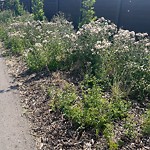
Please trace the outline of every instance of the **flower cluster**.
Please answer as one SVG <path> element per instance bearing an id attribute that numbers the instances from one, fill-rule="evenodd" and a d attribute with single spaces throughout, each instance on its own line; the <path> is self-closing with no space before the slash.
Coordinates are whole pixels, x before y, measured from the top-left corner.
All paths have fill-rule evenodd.
<path id="1" fill-rule="evenodd" d="M 77 31 L 75 31 L 71 23 L 66 20 L 62 15 L 53 18 L 51 22 L 45 21 L 36 21 L 32 20 L 26 21 L 19 21 L 12 23 L 8 29 L 8 37 L 11 44 L 9 45 L 18 51 L 24 49 L 23 55 L 27 61 L 28 66 L 33 70 L 37 71 L 46 68 L 50 70 L 69 68 L 72 70 L 81 70 L 82 74 L 87 73 L 91 74 L 96 76 L 102 80 L 102 86 L 111 88 L 114 82 L 121 82 L 122 88 L 126 91 L 130 90 L 133 96 L 137 91 L 141 92 L 142 90 L 145 94 L 145 89 L 147 89 L 142 86 L 148 87 L 150 83 L 149 79 L 150 65 L 150 50 L 149 52 L 150 44 L 150 40 L 146 33 L 134 33 L 136 32 L 120 29 L 118 30 L 115 24 L 110 21 L 100 18 L 97 20 L 84 25 Z M 19 49 L 15 46 L 18 45 Z"/>
<path id="2" fill-rule="evenodd" d="M 106 49 L 111 46 L 112 43 L 108 41 L 106 41 L 105 39 L 102 41 L 97 41 L 95 45 L 95 48 L 98 49 Z"/>

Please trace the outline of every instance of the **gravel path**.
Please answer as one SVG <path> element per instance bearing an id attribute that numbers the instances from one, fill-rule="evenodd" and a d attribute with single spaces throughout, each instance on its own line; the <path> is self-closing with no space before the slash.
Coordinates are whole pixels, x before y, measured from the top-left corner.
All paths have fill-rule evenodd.
<path id="1" fill-rule="evenodd" d="M 12 80 L 9 76 L 7 70 L 7 68 L 5 64 L 4 59 L 1 55 L 1 45 L 0 47 L 0 150 L 35 150 L 35 145 L 33 140 L 30 134 L 29 133 L 29 127 L 27 122 L 25 118 L 21 116 L 22 112 L 22 109 L 20 105 L 19 98 L 17 94 L 17 90 L 16 90 L 15 86 L 12 85 Z"/>

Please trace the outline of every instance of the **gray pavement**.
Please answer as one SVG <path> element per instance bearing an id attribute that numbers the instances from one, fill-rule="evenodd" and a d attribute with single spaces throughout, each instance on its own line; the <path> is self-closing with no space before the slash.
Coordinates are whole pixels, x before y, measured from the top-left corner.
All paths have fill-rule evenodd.
<path id="1" fill-rule="evenodd" d="M 29 125 L 26 119 L 27 118 L 22 117 L 22 109 L 20 105 L 19 98 L 20 97 L 16 94 L 17 92 L 15 88 L 11 83 L 11 79 L 8 74 L 4 59 L 1 55 L 1 45 L 0 48 L 0 150 L 35 150 L 35 144 L 33 139 L 29 133 Z"/>

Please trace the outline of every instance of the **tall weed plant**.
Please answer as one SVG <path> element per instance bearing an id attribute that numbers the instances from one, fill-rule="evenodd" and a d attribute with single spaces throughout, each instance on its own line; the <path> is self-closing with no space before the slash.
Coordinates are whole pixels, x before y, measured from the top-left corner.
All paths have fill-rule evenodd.
<path id="1" fill-rule="evenodd" d="M 4 10 L 6 11 L 2 11 L 0 14 L 0 22 L 1 26 L 4 24 L 8 23 L 8 24 L 12 21 L 13 17 L 13 12 L 9 10 Z"/>
<path id="2" fill-rule="evenodd" d="M 96 1 L 97 0 L 84 0 L 82 1 L 81 16 L 79 26 L 80 27 L 85 24 L 92 22 L 90 21 L 95 21 L 97 17 L 95 16 L 94 5 Z"/>
<path id="3" fill-rule="evenodd" d="M 23 4 L 20 3 L 20 0 L 6 0 L 5 4 L 5 8 L 6 10 L 10 10 L 14 12 L 14 15 L 18 16 L 19 15 L 23 15 L 25 11 L 24 12 L 23 6 L 24 8 Z"/>
<path id="4" fill-rule="evenodd" d="M 34 15 L 34 19 L 36 20 L 40 20 L 40 21 L 44 20 L 45 16 L 44 18 L 44 9 L 43 11 L 44 4 L 44 0 L 32 0 L 32 11 Z"/>
<path id="5" fill-rule="evenodd" d="M 142 127 L 144 135 L 150 136 L 150 107 L 145 113 L 143 116 L 143 123 Z"/>

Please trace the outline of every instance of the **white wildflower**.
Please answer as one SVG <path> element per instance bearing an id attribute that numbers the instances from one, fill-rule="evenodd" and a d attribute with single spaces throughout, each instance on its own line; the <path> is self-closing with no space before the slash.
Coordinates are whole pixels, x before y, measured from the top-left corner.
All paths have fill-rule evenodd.
<path id="1" fill-rule="evenodd" d="M 38 48 L 42 48 L 43 47 L 41 43 L 35 43 L 35 47 Z"/>
<path id="2" fill-rule="evenodd" d="M 150 43 L 146 43 L 145 45 L 146 47 L 150 47 Z"/>
<path id="3" fill-rule="evenodd" d="M 40 35 L 36 37 L 39 39 L 42 37 Z"/>
<path id="4" fill-rule="evenodd" d="M 146 48 L 144 49 L 145 53 L 148 53 L 150 51 L 148 50 L 150 49 Z"/>
<path id="5" fill-rule="evenodd" d="M 69 38 L 70 37 L 67 33 L 66 35 L 65 33 L 64 38 Z"/>
<path id="6" fill-rule="evenodd" d="M 145 39 L 143 38 L 148 37 L 148 34 L 146 33 L 136 33 L 136 37 L 140 40 Z"/>
<path id="7" fill-rule="evenodd" d="M 104 39 L 103 41 L 97 41 L 97 43 L 95 45 L 95 49 L 106 49 L 111 46 L 111 42 L 108 41 Z"/>
<path id="8" fill-rule="evenodd" d="M 44 41 L 41 43 L 46 44 L 49 42 L 47 40 L 42 40 Z"/>
<path id="9" fill-rule="evenodd" d="M 70 37 L 73 42 L 77 40 L 77 36 L 75 34 L 71 33 Z"/>

